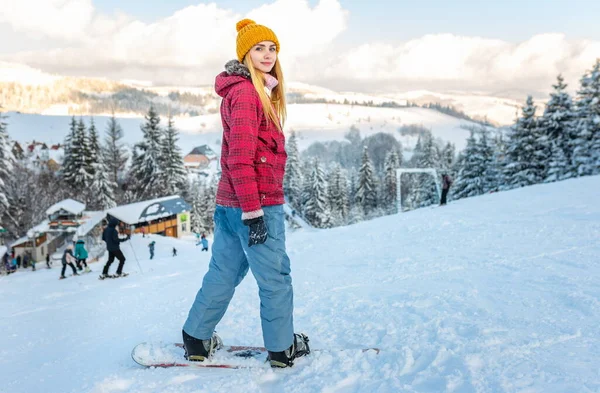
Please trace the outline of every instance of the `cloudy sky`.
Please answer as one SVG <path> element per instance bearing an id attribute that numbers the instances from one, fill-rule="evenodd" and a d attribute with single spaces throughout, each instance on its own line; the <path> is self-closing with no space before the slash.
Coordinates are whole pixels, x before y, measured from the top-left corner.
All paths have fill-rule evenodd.
<path id="1" fill-rule="evenodd" d="M 150 80 L 158 84 L 195 85 L 210 84 L 227 60 L 235 57 L 235 22 L 247 17 L 273 28 L 282 43 L 280 57 L 288 80 L 315 84 L 335 89 L 368 92 L 394 92 L 419 89 L 479 91 L 496 94 L 527 91 L 538 92 L 547 91 L 558 73 L 562 73 L 571 87 L 576 88 L 580 76 L 600 55 L 600 30 L 597 18 L 600 13 L 600 0 L 447 1 L 363 0 L 230 0 L 211 2 L 185 0 L 0 0 L 0 60 L 26 64 L 44 71 L 65 75 L 100 76 L 116 79 Z"/>

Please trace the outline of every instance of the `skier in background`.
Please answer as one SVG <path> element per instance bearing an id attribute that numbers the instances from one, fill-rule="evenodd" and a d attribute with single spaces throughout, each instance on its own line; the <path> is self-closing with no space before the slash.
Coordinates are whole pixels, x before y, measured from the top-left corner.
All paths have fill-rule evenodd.
<path id="1" fill-rule="evenodd" d="M 440 204 L 441 206 L 446 205 L 447 201 L 447 196 L 450 188 L 453 182 L 451 177 L 447 174 L 446 173 L 442 174 L 442 192 Z"/>
<path id="2" fill-rule="evenodd" d="M 65 272 L 67 265 L 71 267 L 73 271 L 73 275 L 75 276 L 79 275 L 75 267 L 74 262 L 76 262 L 76 260 L 73 254 L 73 245 L 69 244 L 66 248 L 63 254 L 62 259 L 62 268 L 61 275 L 59 279 L 66 279 Z"/>
<path id="3" fill-rule="evenodd" d="M 126 258 L 125 257 L 120 249 L 120 243 L 128 240 L 132 237 L 129 235 L 124 239 L 119 238 L 119 235 L 116 227 L 119 223 L 119 219 L 112 217 L 103 232 L 102 238 L 106 245 L 109 256 L 108 260 L 103 269 L 102 274 L 98 277 L 101 279 L 126 276 L 128 274 L 122 272 Z M 109 269 L 115 258 L 119 259 L 119 264 L 115 276 L 109 276 Z"/>
<path id="4" fill-rule="evenodd" d="M 85 272 L 87 273 L 91 272 L 91 271 L 88 266 L 86 261 L 88 257 L 88 253 L 86 249 L 85 248 L 85 244 L 83 239 L 79 239 L 76 243 L 75 248 L 75 256 L 77 260 L 77 267 L 80 271 L 83 269 L 81 265 L 83 264 L 85 267 Z"/>
<path id="5" fill-rule="evenodd" d="M 153 241 L 148 245 L 150 254 L 150 259 L 152 260 L 154 256 L 155 246 L 155 241 Z"/>
<path id="6" fill-rule="evenodd" d="M 293 292 L 289 258 L 285 250 L 285 233 L 283 180 L 287 155 L 284 149 L 285 137 L 282 131 L 286 112 L 283 74 L 277 55 L 280 49 L 278 38 L 272 30 L 249 19 L 245 19 L 237 23 L 237 59 L 227 63 L 224 71 L 216 77 L 215 90 L 222 98 L 221 107 L 222 123 L 224 128 L 221 159 L 222 173 L 218 187 L 214 217 L 215 231 L 210 264 L 183 328 L 182 333 L 186 359 L 193 361 L 204 361 L 223 345 L 221 340 L 213 331 L 225 313 L 236 287 L 251 269 L 259 287 L 260 309 L 264 345 L 268 351 L 267 359 L 272 367 L 292 367 L 295 359 L 310 353 L 307 335 L 294 333 L 293 318 Z"/>
<path id="7" fill-rule="evenodd" d="M 202 250 L 200 251 L 208 251 L 208 241 L 205 235 L 206 234 L 202 234 L 201 240 L 202 246 Z"/>

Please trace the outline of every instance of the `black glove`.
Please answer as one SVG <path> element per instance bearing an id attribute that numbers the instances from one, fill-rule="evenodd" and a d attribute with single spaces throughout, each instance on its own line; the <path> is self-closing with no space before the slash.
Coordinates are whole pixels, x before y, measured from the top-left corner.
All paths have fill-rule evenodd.
<path id="1" fill-rule="evenodd" d="M 267 239 L 267 234 L 268 234 L 266 225 L 262 216 L 256 218 L 243 220 L 243 224 L 246 226 L 249 226 L 249 239 L 248 246 L 250 247 L 254 245 L 261 244 L 265 243 Z"/>

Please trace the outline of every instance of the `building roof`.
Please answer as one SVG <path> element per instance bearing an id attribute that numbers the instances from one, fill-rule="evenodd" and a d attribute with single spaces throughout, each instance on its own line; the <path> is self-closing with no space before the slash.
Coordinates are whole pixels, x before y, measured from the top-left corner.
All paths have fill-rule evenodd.
<path id="1" fill-rule="evenodd" d="M 82 213 L 85 209 L 86 205 L 80 202 L 71 199 L 66 199 L 53 205 L 46 210 L 46 215 L 50 215 L 62 209 L 63 209 L 71 213 L 76 215 Z"/>
<path id="2" fill-rule="evenodd" d="M 209 156 L 213 157 L 216 156 L 215 152 L 207 145 L 201 145 L 203 146 L 198 146 L 193 149 L 189 154 L 190 155 L 202 155 Z"/>
<path id="3" fill-rule="evenodd" d="M 33 238 L 35 234 L 39 235 L 45 233 L 49 231 L 49 220 L 45 220 L 41 222 L 41 223 L 27 231 L 27 237 L 29 238 Z"/>
<path id="4" fill-rule="evenodd" d="M 25 243 L 31 240 L 30 238 L 26 237 L 22 237 L 18 239 L 11 243 L 11 248 L 13 248 L 17 246 Z"/>
<path id="5" fill-rule="evenodd" d="M 109 215 L 127 224 L 131 225 L 158 219 L 191 210 L 191 206 L 184 201 L 180 196 L 176 195 L 134 203 L 113 208 L 106 211 Z"/>
<path id="6" fill-rule="evenodd" d="M 80 222 L 81 222 L 80 226 L 76 229 L 76 235 L 79 237 L 83 237 L 87 235 L 91 231 L 99 224 L 101 223 L 106 216 L 106 212 L 102 211 L 98 211 L 94 212 L 90 211 L 91 212 L 84 212 L 84 216 Z"/>

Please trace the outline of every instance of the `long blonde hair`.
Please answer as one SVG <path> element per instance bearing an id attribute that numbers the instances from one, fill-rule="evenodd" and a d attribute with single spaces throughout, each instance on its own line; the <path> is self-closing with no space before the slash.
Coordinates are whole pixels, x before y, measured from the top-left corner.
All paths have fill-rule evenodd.
<path id="1" fill-rule="evenodd" d="M 278 85 L 272 89 L 270 97 L 265 91 L 265 81 L 261 72 L 254 67 L 249 52 L 244 59 L 244 63 L 247 67 L 250 73 L 252 82 L 259 96 L 266 118 L 275 124 L 279 131 L 282 132 L 287 116 L 284 78 L 279 59 L 277 59 L 273 68 L 269 73 L 278 80 Z"/>

